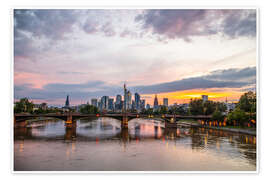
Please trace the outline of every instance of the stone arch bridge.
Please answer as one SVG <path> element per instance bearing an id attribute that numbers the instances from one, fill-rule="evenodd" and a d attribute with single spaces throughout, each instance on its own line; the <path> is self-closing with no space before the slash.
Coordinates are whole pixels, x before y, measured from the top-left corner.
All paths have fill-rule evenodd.
<path id="1" fill-rule="evenodd" d="M 93 118 L 104 117 L 108 117 L 120 120 L 122 125 L 122 127 L 127 128 L 128 126 L 128 121 L 129 121 L 136 118 L 157 118 L 165 120 L 165 125 L 176 125 L 176 122 L 182 119 L 206 120 L 210 120 L 212 116 L 200 115 L 191 115 L 187 116 L 179 115 L 171 115 L 167 114 L 159 115 L 146 115 L 130 113 L 108 114 L 110 113 L 102 114 L 90 114 L 70 113 L 66 113 L 64 114 L 14 114 L 14 122 L 15 124 L 19 124 L 19 126 L 25 126 L 26 124 L 26 120 L 27 120 L 39 117 L 48 117 L 61 119 L 65 121 L 67 125 L 69 125 L 76 124 L 76 120 L 78 120 L 84 118 Z"/>

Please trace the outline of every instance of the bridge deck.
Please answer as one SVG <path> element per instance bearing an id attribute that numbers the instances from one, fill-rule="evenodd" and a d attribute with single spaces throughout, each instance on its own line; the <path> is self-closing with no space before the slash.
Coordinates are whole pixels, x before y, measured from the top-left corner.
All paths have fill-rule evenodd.
<path id="1" fill-rule="evenodd" d="M 58 118 L 62 119 L 70 117 L 78 119 L 78 118 L 89 117 L 106 117 L 123 118 L 125 117 L 130 119 L 131 118 L 155 118 L 168 119 L 172 118 L 179 119 L 211 119 L 212 116 L 199 115 L 195 116 L 193 115 L 189 116 L 177 115 L 171 115 L 167 114 L 159 115 L 152 115 L 132 114 L 83 114 L 75 113 L 71 113 L 69 114 L 14 114 L 15 120 L 18 121 L 23 121 L 27 118 L 46 117 L 51 117 Z"/>

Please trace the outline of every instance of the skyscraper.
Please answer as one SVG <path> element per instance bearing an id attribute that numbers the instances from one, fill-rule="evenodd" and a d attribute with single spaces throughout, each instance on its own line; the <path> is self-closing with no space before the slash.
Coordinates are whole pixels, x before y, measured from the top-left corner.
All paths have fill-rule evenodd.
<path id="1" fill-rule="evenodd" d="M 115 108 L 117 110 L 121 110 L 122 108 L 121 102 L 122 100 L 122 96 L 121 95 L 117 95 L 116 97 Z"/>
<path id="2" fill-rule="evenodd" d="M 65 103 L 65 106 L 66 108 L 70 106 L 69 97 L 69 95 L 67 95 Z"/>
<path id="3" fill-rule="evenodd" d="M 158 103 L 157 95 L 155 95 L 154 104 L 154 110 L 157 110 L 159 108 Z"/>
<path id="4" fill-rule="evenodd" d="M 116 104 L 120 104 L 122 100 L 122 96 L 121 95 L 117 95 L 116 98 Z"/>
<path id="5" fill-rule="evenodd" d="M 140 108 L 140 96 L 136 91 L 135 96 L 135 108 L 136 110 L 140 110 L 141 106 Z"/>
<path id="6" fill-rule="evenodd" d="M 126 84 L 124 84 L 124 102 L 123 106 L 125 107 L 123 107 L 125 112 L 127 109 L 127 102 L 128 96 L 126 86 Z"/>
<path id="7" fill-rule="evenodd" d="M 114 99 L 113 98 L 109 98 L 108 103 L 108 108 L 109 110 L 113 110 L 114 108 Z"/>
<path id="8" fill-rule="evenodd" d="M 98 100 L 96 99 L 91 99 L 91 105 L 96 106 L 94 107 L 98 107 Z"/>
<path id="9" fill-rule="evenodd" d="M 163 98 L 163 105 L 167 107 L 168 107 L 168 98 Z"/>
<path id="10" fill-rule="evenodd" d="M 108 105 L 109 97 L 107 96 L 103 96 L 101 99 L 101 104 L 102 110 L 108 110 Z"/>
<path id="11" fill-rule="evenodd" d="M 98 107 L 99 111 L 102 111 L 102 105 L 101 98 L 98 102 Z"/>
<path id="12" fill-rule="evenodd" d="M 201 96 L 203 101 L 204 102 L 208 101 L 208 95 L 203 95 Z"/>
<path id="13" fill-rule="evenodd" d="M 132 100 L 131 110 L 132 108 L 133 110 L 137 108 L 135 106 L 135 102 L 136 101 Z"/>
<path id="14" fill-rule="evenodd" d="M 132 102 L 132 94 L 129 90 L 127 93 L 127 109 L 131 109 L 132 107 L 131 108 Z"/>
<path id="15" fill-rule="evenodd" d="M 141 109 L 145 109 L 145 99 L 142 99 L 141 102 L 140 107 Z"/>

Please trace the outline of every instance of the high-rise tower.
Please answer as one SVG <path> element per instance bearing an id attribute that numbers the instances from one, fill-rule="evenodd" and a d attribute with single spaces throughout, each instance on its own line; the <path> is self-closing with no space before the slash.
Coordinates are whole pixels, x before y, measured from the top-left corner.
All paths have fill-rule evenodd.
<path id="1" fill-rule="evenodd" d="M 124 99 L 123 110 L 126 111 L 126 108 L 127 96 L 126 84 L 124 82 Z"/>
<path id="2" fill-rule="evenodd" d="M 69 95 L 67 95 L 66 102 L 65 103 L 65 107 L 69 107 L 70 103 L 69 102 Z"/>
<path id="3" fill-rule="evenodd" d="M 154 104 L 154 109 L 157 110 L 158 108 L 158 102 L 157 95 L 155 95 Z"/>
<path id="4" fill-rule="evenodd" d="M 140 108 L 141 103 L 140 96 L 138 93 L 135 93 L 135 108 L 136 110 L 140 110 L 141 106 Z"/>

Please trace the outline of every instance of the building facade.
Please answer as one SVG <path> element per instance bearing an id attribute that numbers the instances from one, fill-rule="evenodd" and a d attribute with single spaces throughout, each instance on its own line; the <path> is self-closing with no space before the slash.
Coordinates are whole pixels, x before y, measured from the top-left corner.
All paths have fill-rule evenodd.
<path id="1" fill-rule="evenodd" d="M 140 95 L 136 92 L 134 96 L 135 96 L 135 109 L 139 111 L 141 109 L 140 104 L 141 104 Z"/>
<path id="2" fill-rule="evenodd" d="M 109 97 L 107 96 L 103 96 L 101 99 L 101 109 L 104 110 L 108 110 Z"/>
<path id="3" fill-rule="evenodd" d="M 201 96 L 203 101 L 204 102 L 208 101 L 208 95 L 203 95 Z"/>
<path id="4" fill-rule="evenodd" d="M 63 107 L 68 108 L 70 107 L 69 96 L 70 95 L 67 95 L 65 103 L 65 106 Z"/>
<path id="5" fill-rule="evenodd" d="M 108 110 L 113 111 L 114 109 L 114 99 L 113 98 L 109 98 L 108 103 Z"/>
<path id="6" fill-rule="evenodd" d="M 168 98 L 163 98 L 163 105 L 167 107 L 168 107 Z"/>
<path id="7" fill-rule="evenodd" d="M 98 100 L 94 98 L 95 99 L 91 99 L 91 105 L 96 106 L 94 107 L 98 107 Z"/>
<path id="8" fill-rule="evenodd" d="M 142 99 L 141 102 L 140 106 L 142 106 L 139 108 L 144 109 L 145 109 L 145 99 Z"/>
<path id="9" fill-rule="evenodd" d="M 154 106 L 154 110 L 158 110 L 159 107 L 158 102 L 157 95 L 155 95 L 154 103 L 153 108 Z"/>

